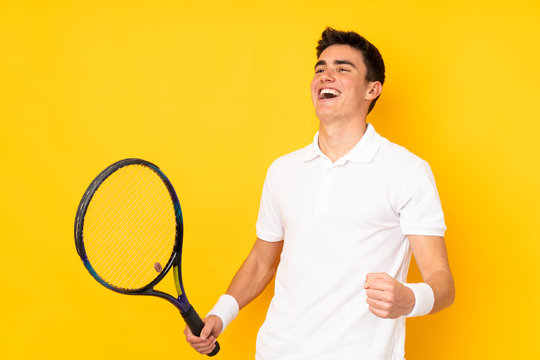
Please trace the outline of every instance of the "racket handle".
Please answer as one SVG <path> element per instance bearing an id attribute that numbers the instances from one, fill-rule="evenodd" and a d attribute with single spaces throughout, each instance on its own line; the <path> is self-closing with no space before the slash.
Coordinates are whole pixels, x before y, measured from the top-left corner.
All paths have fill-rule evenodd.
<path id="1" fill-rule="evenodd" d="M 204 323 L 198 314 L 191 305 L 188 311 L 181 314 L 192 333 L 197 336 L 200 336 L 201 332 L 204 327 Z M 220 350 L 220 344 L 216 341 L 214 350 L 210 353 L 206 355 L 213 356 L 217 354 Z"/>

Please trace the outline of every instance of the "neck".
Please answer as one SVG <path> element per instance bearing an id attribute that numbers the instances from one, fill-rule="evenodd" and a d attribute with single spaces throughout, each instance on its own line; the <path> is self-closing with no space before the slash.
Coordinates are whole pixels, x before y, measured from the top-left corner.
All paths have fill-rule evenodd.
<path id="1" fill-rule="evenodd" d="M 336 123 L 328 124 L 321 121 L 319 128 L 319 136 L 318 145 L 322 152 L 333 162 L 334 162 L 350 151 L 358 142 L 364 134 L 367 128 L 366 120 L 345 124 Z"/>

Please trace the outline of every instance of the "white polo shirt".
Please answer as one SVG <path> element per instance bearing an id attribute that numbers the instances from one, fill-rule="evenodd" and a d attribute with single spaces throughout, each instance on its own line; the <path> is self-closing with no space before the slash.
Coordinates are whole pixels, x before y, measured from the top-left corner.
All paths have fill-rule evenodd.
<path id="1" fill-rule="evenodd" d="M 319 150 L 317 134 L 309 146 L 279 158 L 270 166 L 264 185 L 257 224 L 257 236 L 264 241 L 285 241 L 276 277 L 275 292 L 264 323 L 258 333 L 256 360 L 327 360 L 350 359 L 375 360 L 404 360 L 405 318 L 381 319 L 369 312 L 364 287 L 366 273 L 385 272 L 401 282 L 406 282 L 411 253 L 406 234 L 443 236 L 446 228 L 434 179 L 428 164 L 404 148 L 390 142 L 376 133 L 369 123 L 365 134 L 351 151 L 333 163 Z"/>

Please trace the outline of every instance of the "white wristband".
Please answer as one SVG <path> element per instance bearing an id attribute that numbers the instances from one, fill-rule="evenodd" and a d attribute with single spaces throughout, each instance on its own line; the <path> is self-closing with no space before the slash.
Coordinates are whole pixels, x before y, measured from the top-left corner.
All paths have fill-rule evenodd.
<path id="1" fill-rule="evenodd" d="M 220 317 L 223 323 L 222 327 L 221 332 L 223 332 L 230 322 L 238 315 L 239 311 L 239 307 L 238 303 L 234 297 L 230 295 L 226 294 L 220 297 L 215 305 L 209 313 L 208 313 L 207 317 L 210 315 L 214 315 Z"/>
<path id="2" fill-rule="evenodd" d="M 432 288 L 426 283 L 407 283 L 403 284 L 413 291 L 415 298 L 415 304 L 413 310 L 405 317 L 410 317 L 421 316 L 429 314 L 433 308 L 434 302 L 434 294 Z"/>

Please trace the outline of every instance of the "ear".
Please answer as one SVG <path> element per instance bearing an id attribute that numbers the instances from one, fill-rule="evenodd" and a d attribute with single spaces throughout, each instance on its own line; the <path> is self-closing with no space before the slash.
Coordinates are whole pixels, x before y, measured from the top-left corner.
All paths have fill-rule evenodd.
<path id="1" fill-rule="evenodd" d="M 365 100 L 373 100 L 375 99 L 381 94 L 382 90 L 382 84 L 378 81 L 373 81 L 375 82 L 370 82 L 366 95 Z"/>

